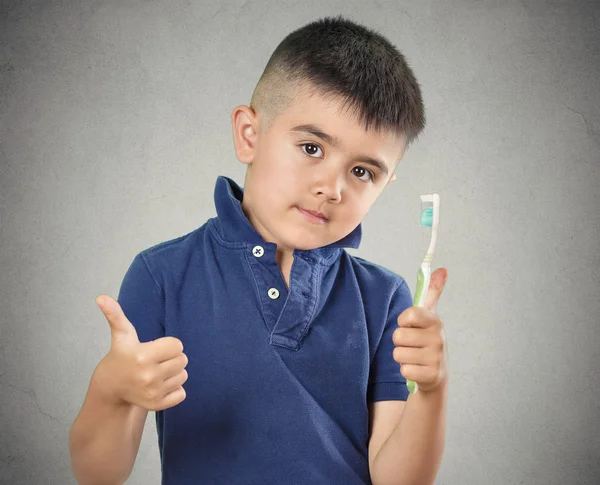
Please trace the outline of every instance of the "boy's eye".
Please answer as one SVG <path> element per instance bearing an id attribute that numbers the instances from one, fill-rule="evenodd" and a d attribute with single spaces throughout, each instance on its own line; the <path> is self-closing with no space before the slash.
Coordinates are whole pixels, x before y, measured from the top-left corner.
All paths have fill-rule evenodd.
<path id="1" fill-rule="evenodd" d="M 361 166 L 355 166 L 352 170 L 359 180 L 365 182 L 374 181 L 375 177 L 373 172 Z M 322 154 L 321 147 L 313 143 L 304 143 L 300 145 L 303 152 L 313 158 L 320 158 L 315 156 L 320 150 Z"/>
<path id="2" fill-rule="evenodd" d="M 305 143 L 300 145 L 305 153 L 312 157 L 313 157 L 320 149 L 322 153 L 322 149 L 317 145 L 312 143 Z"/>
<path id="3" fill-rule="evenodd" d="M 372 181 L 374 180 L 374 173 L 369 170 L 368 170 L 361 166 L 357 166 L 352 169 L 359 179 L 365 182 Z M 365 179 L 363 178 L 366 174 L 367 178 Z"/>

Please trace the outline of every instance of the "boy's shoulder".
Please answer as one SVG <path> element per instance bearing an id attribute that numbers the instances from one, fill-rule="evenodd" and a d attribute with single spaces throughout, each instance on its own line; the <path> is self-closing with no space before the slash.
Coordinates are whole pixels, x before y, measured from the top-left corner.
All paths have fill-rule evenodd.
<path id="1" fill-rule="evenodd" d="M 174 271 L 178 273 L 186 267 L 193 255 L 202 245 L 210 219 L 206 223 L 192 231 L 181 236 L 163 241 L 146 248 L 140 251 L 139 255 L 146 264 L 152 274 Z"/>
<path id="2" fill-rule="evenodd" d="M 396 289 L 406 281 L 401 275 L 386 267 L 368 260 L 364 258 L 351 254 L 344 250 L 344 253 L 353 266 L 355 272 L 359 278 L 364 279 L 367 283 L 371 283 L 379 285 L 383 283 L 387 286 Z"/>
<path id="3" fill-rule="evenodd" d="M 176 254 L 180 253 L 184 250 L 190 248 L 198 242 L 198 238 L 205 232 L 207 223 L 188 233 L 181 236 L 160 242 L 141 251 L 144 256 L 150 258 L 158 258 L 167 257 L 172 254 Z"/>

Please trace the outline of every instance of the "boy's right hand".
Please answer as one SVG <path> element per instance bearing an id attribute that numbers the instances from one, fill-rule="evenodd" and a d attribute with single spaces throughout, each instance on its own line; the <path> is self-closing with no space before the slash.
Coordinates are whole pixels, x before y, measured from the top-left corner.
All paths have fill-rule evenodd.
<path id="1" fill-rule="evenodd" d="M 94 372 L 106 397 L 117 404 L 130 403 L 148 410 L 159 411 L 175 406 L 185 399 L 186 393 L 182 385 L 189 378 L 185 368 L 189 360 L 183 352 L 183 344 L 178 338 L 167 336 L 150 342 L 140 343 L 135 327 L 128 320 L 118 302 L 107 295 L 101 295 L 96 298 L 96 303 L 104 314 L 111 328 L 111 349 L 99 364 Z"/>

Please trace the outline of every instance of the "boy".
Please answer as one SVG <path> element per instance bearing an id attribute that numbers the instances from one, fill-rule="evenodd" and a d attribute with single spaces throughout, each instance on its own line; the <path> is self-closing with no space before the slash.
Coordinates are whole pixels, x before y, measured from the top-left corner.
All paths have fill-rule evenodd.
<path id="1" fill-rule="evenodd" d="M 441 320 L 433 313 L 445 280 L 445 270 L 433 274 L 426 308 L 415 308 L 405 279 L 379 266 L 349 255 L 343 247 L 359 247 L 362 219 L 389 181 L 406 147 L 424 127 L 424 113 L 419 86 L 401 54 L 381 36 L 342 17 L 321 19 L 293 32 L 276 48 L 253 94 L 250 106 L 236 106 L 232 118 L 236 157 L 247 166 L 244 190 L 228 177 L 218 177 L 214 194 L 217 215 L 193 232 L 142 251 L 134 259 L 123 280 L 117 302 L 104 295 L 96 300 L 111 326 L 112 348 L 95 370 L 82 409 L 70 432 L 72 468 L 80 484 L 123 483 L 131 473 L 148 410 L 155 410 L 164 485 L 219 484 L 433 484 L 443 450 L 447 376 Z M 406 377 L 417 381 L 420 391 L 408 398 Z"/>

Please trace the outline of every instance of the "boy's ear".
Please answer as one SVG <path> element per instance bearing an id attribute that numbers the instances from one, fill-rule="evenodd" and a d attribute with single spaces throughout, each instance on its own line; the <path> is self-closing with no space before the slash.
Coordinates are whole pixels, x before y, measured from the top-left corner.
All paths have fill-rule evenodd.
<path id="1" fill-rule="evenodd" d="M 235 153 L 239 161 L 245 164 L 251 164 L 254 157 L 256 147 L 257 135 L 256 131 L 258 124 L 257 114 L 249 107 L 244 105 L 240 105 L 233 109 L 232 116 L 231 115 L 233 132 Z"/>
<path id="2" fill-rule="evenodd" d="M 396 179 L 396 175 L 394 172 L 389 179 L 386 185 L 392 182 Z"/>

